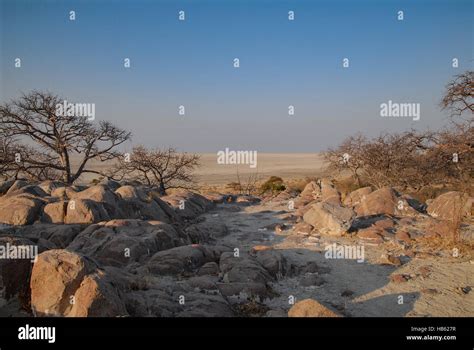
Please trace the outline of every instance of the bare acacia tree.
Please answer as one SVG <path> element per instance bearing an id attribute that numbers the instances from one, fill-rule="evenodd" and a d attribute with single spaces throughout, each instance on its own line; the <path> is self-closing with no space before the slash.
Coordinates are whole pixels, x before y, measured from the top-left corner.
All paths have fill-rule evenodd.
<path id="1" fill-rule="evenodd" d="M 407 132 L 399 133 L 384 133 L 370 140 L 360 136 L 346 138 L 337 149 L 327 151 L 325 157 L 331 168 L 339 172 L 349 169 L 360 186 L 360 177 L 364 178 L 365 182 L 377 188 L 388 186 L 397 186 L 405 189 L 409 188 L 418 190 L 438 180 L 433 177 L 439 176 L 445 167 L 446 161 L 438 158 L 432 151 L 435 140 L 435 134 L 428 132 L 421 133 L 412 130 Z"/>
<path id="2" fill-rule="evenodd" d="M 322 154 L 328 163 L 330 168 L 339 172 L 346 170 L 349 170 L 359 186 L 361 186 L 361 173 L 363 170 L 363 163 L 362 154 L 364 146 L 367 142 L 366 138 L 360 134 L 346 138 L 338 147 L 329 149 Z"/>
<path id="3" fill-rule="evenodd" d="M 474 113 L 474 71 L 467 71 L 462 74 L 456 76 L 454 80 L 449 83 L 446 87 L 446 91 L 441 103 L 441 107 L 450 111 L 452 117 L 462 115 L 466 112 L 471 114 L 467 116 L 472 121 Z"/>
<path id="4" fill-rule="evenodd" d="M 11 139 L 1 138 L 0 141 L 0 174 L 3 179 L 15 179 L 24 178 L 32 180 L 58 180 L 61 178 L 60 173 L 53 169 L 40 166 L 26 162 L 25 159 L 32 158 L 39 162 L 47 162 L 46 156 L 30 146 L 20 144 Z"/>
<path id="5" fill-rule="evenodd" d="M 97 124 L 92 123 L 87 117 L 74 115 L 70 116 L 57 115 L 56 106 L 64 102 L 59 97 L 47 92 L 34 91 L 28 94 L 23 94 L 20 98 L 0 106 L 0 137 L 10 142 L 10 148 L 4 158 L 8 171 L 16 176 L 24 174 L 41 179 L 53 176 L 59 176 L 64 183 L 71 184 L 75 181 L 84 173 L 94 173 L 104 175 L 98 171 L 87 167 L 88 162 L 93 159 L 104 161 L 115 159 L 121 155 L 115 148 L 130 139 L 130 133 L 115 126 L 108 122 L 102 121 Z M 71 163 L 71 158 L 75 154 L 79 159 L 78 166 L 74 169 Z M 12 162 L 13 153 L 16 161 Z"/>
<path id="6" fill-rule="evenodd" d="M 157 187 L 160 194 L 165 195 L 167 190 L 173 188 L 184 188 L 188 189 L 193 187 L 194 181 L 192 173 L 194 169 L 200 165 L 200 156 L 196 154 L 178 153 L 176 149 L 172 148 L 162 149 L 148 149 L 141 145 L 133 148 L 129 157 L 121 157 L 112 170 L 111 177 L 117 179 L 128 179 L 138 181 L 151 187 Z"/>
<path id="7" fill-rule="evenodd" d="M 455 179 L 466 191 L 470 191 L 473 185 L 474 173 L 474 71 L 467 71 L 457 76 L 446 86 L 446 90 L 441 103 L 442 108 L 450 111 L 451 123 L 449 128 L 439 133 L 438 151 L 446 160 L 455 157 L 457 161 L 450 162 L 450 177 Z"/>

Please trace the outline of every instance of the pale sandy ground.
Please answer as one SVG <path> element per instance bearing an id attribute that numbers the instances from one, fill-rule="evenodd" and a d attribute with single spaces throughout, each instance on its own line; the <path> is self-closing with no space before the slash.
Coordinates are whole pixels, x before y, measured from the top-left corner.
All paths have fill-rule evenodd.
<path id="1" fill-rule="evenodd" d="M 272 285 L 277 297 L 263 301 L 272 310 L 272 316 L 285 316 L 290 307 L 289 296 L 295 297 L 296 301 L 310 298 L 314 299 L 346 316 L 375 317 L 400 317 L 407 316 L 421 317 L 426 316 L 465 317 L 474 315 L 474 293 L 463 294 L 458 287 L 474 286 L 474 262 L 471 257 L 453 258 L 447 252 L 441 256 L 431 256 L 409 259 L 400 267 L 381 265 L 380 258 L 383 253 L 391 252 L 403 254 L 400 248 L 388 243 L 379 246 L 365 245 L 365 261 L 361 263 L 346 259 L 338 260 L 326 259 L 324 254 L 326 245 L 336 242 L 341 245 L 355 245 L 360 243 L 351 238 L 310 237 L 299 234 L 293 234 L 291 230 L 278 234 L 270 228 L 264 229 L 269 225 L 284 222 L 283 218 L 289 213 L 286 203 L 266 203 L 248 207 L 239 212 L 231 211 L 228 204 L 221 205 L 217 209 L 205 215 L 209 221 L 223 222 L 228 225 L 231 233 L 219 243 L 239 248 L 247 253 L 254 245 L 267 245 L 279 250 L 289 262 L 300 266 L 315 261 L 320 269 L 319 275 L 325 283 L 319 286 L 303 286 L 300 282 L 304 274 L 288 278 L 284 277 Z M 403 283 L 392 283 L 389 277 L 393 274 L 403 274 L 412 275 L 411 279 Z M 431 271 L 427 277 L 421 276 L 419 267 L 428 267 Z M 353 295 L 344 296 L 340 294 L 350 291 Z M 403 295 L 403 304 L 398 302 Z"/>
<path id="2" fill-rule="evenodd" d="M 217 158 L 216 154 L 201 154 L 201 161 L 202 165 L 196 172 L 196 179 L 199 184 L 216 185 L 224 185 L 237 180 L 237 172 L 240 174 L 241 181 L 245 181 L 251 175 L 258 175 L 259 178 L 264 179 L 273 176 L 279 176 L 286 180 L 289 179 L 311 177 L 317 176 L 324 169 L 325 165 L 321 155 L 317 153 L 258 153 L 257 166 L 254 170 L 247 165 L 222 165 L 217 163 Z"/>
<path id="3" fill-rule="evenodd" d="M 223 165 L 217 163 L 217 154 L 205 153 L 201 155 L 201 165 L 195 172 L 195 179 L 200 186 L 204 185 L 211 186 L 221 186 L 237 180 L 237 171 L 240 175 L 241 181 L 245 182 L 250 175 L 256 175 L 262 180 L 271 176 L 280 176 L 286 180 L 289 179 L 312 177 L 316 176 L 322 172 L 325 166 L 324 162 L 321 155 L 317 153 L 258 153 L 256 168 L 250 168 L 249 165 L 242 164 L 238 165 Z M 90 163 L 90 168 L 103 171 L 112 164 L 94 161 Z M 88 174 L 81 177 L 81 183 L 87 183 L 100 176 L 93 174 Z M 73 164 L 77 164 L 78 158 L 73 158 Z"/>

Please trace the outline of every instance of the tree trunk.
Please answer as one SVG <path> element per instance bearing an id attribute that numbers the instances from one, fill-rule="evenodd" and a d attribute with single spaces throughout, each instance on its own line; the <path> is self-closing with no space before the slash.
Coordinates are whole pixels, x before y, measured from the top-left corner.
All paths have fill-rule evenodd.
<path id="1" fill-rule="evenodd" d="M 160 181 L 159 191 L 160 195 L 161 195 L 165 196 L 166 194 L 166 190 L 165 185 L 163 181 Z"/>

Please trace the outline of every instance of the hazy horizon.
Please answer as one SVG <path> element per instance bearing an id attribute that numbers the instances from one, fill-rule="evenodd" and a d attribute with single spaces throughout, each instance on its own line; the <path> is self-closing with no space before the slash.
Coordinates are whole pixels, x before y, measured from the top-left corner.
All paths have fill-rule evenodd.
<path id="1" fill-rule="evenodd" d="M 62 1 L 0 0 L 0 48 L 2 52 L 0 66 L 0 103 L 33 89 L 48 90 L 74 102 L 95 103 L 97 120 L 108 120 L 133 133 L 132 144 L 142 143 L 151 147 L 174 146 L 180 151 L 214 153 L 227 147 L 234 150 L 255 150 L 262 153 L 313 153 L 335 145 L 349 135 L 360 132 L 373 136 L 383 131 L 397 131 L 409 129 L 437 129 L 446 124 L 447 114 L 438 108 L 445 86 L 456 75 L 473 68 L 472 24 L 474 19 L 471 1 L 428 0 L 386 1 L 382 3 L 370 0 L 354 1 L 214 1 Z M 380 118 L 380 104 L 390 101 L 402 103 L 420 103 L 422 116 L 419 121 L 402 118 Z M 14 68 L 14 58 L 22 58 L 22 68 Z M 123 58 L 131 58 L 131 68 L 123 68 Z M 69 10 L 76 10 L 76 21 L 69 21 Z M 178 21 L 179 10 L 185 10 L 186 21 Z M 342 59 L 350 58 L 350 68 L 342 68 Z M 180 104 L 186 107 L 186 116 L 177 114 Z M 288 116 L 288 105 L 295 106 L 295 116 Z M 404 21 L 397 21 L 398 10 L 404 10 Z M 295 11 L 295 21 L 288 21 L 288 11 Z M 233 58 L 240 58 L 240 68 L 233 68 Z M 452 58 L 459 59 L 459 68 L 452 68 Z"/>

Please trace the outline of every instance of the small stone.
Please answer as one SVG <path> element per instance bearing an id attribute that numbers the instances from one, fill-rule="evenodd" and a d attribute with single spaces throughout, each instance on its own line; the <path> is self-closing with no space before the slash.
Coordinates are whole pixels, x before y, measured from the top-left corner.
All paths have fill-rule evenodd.
<path id="1" fill-rule="evenodd" d="M 353 295 L 354 293 L 353 291 L 349 290 L 344 290 L 341 294 L 342 297 L 349 297 Z"/>
<path id="2" fill-rule="evenodd" d="M 313 227 L 313 226 L 307 223 L 303 222 L 297 224 L 293 227 L 293 231 L 298 234 L 306 235 L 310 235 L 314 228 Z"/>
<path id="3" fill-rule="evenodd" d="M 390 280 L 394 283 L 402 283 L 406 282 L 411 278 L 407 275 L 401 274 L 395 274 L 390 276 Z"/>
<path id="4" fill-rule="evenodd" d="M 439 291 L 437 289 L 431 288 L 428 288 L 421 290 L 421 292 L 427 294 L 431 295 L 435 295 L 439 294 Z"/>
<path id="5" fill-rule="evenodd" d="M 376 244 L 380 244 L 383 243 L 383 239 L 381 235 L 380 234 L 381 230 L 377 228 L 366 228 L 368 229 L 359 230 L 357 234 L 358 238 L 368 242 Z"/>
<path id="6" fill-rule="evenodd" d="M 408 243 L 410 243 L 412 240 L 409 233 L 405 231 L 397 231 L 395 235 L 395 238 L 398 240 Z"/>
<path id="7" fill-rule="evenodd" d="M 397 266 L 397 267 L 402 265 L 402 263 L 399 257 L 396 257 L 392 255 L 387 254 L 383 254 L 381 257 L 381 262 L 379 262 L 383 265 L 390 265 Z"/>
<path id="8" fill-rule="evenodd" d="M 464 294 L 469 294 L 472 290 L 473 289 L 469 286 L 464 286 L 466 287 L 459 287 L 458 286 L 457 291 Z"/>
<path id="9" fill-rule="evenodd" d="M 432 272 L 430 267 L 426 266 L 422 266 L 417 270 L 420 275 L 425 278 L 429 277 L 430 273 Z"/>
<path id="10" fill-rule="evenodd" d="M 393 220 L 389 218 L 384 218 L 384 219 L 376 221 L 372 226 L 383 230 L 389 230 L 393 228 L 394 224 Z"/>
<path id="11" fill-rule="evenodd" d="M 305 299 L 294 304 L 288 312 L 288 317 L 339 317 L 341 316 L 321 304 L 315 300 L 311 299 Z"/>
<path id="12" fill-rule="evenodd" d="M 288 230 L 288 226 L 284 224 L 277 224 L 274 229 L 275 232 L 278 233 L 282 233 L 284 231 Z"/>
<path id="13" fill-rule="evenodd" d="M 260 245 L 256 245 L 251 248 L 251 254 L 253 255 L 257 253 L 257 252 L 271 250 L 274 248 L 271 246 Z"/>

